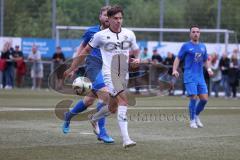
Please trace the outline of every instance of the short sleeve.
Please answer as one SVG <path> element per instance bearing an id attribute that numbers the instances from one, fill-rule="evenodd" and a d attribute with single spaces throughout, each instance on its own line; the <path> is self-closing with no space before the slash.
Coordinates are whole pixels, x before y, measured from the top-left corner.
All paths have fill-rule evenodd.
<path id="1" fill-rule="evenodd" d="M 183 44 L 178 54 L 178 58 L 181 60 L 183 60 L 183 57 L 184 59 L 186 52 L 186 51 L 185 47 L 186 49 L 185 45 L 186 47 L 185 43 L 184 46 Z"/>
<path id="2" fill-rule="evenodd" d="M 82 37 L 83 43 L 85 45 L 89 44 L 88 43 L 91 39 L 93 35 L 89 30 L 87 30 Z"/>
<path id="3" fill-rule="evenodd" d="M 98 35 L 99 31 L 98 33 L 94 34 L 92 38 L 90 40 L 88 44 L 93 48 L 99 48 L 101 44 L 101 37 L 99 33 Z"/>

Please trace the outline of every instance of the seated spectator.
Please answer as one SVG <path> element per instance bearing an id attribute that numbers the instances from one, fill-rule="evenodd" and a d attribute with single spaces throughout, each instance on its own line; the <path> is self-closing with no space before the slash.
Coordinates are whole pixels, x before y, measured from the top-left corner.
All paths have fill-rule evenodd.
<path id="1" fill-rule="evenodd" d="M 141 85 L 140 80 L 141 79 L 139 79 L 141 75 L 140 76 L 139 67 L 136 67 L 130 63 L 129 68 L 129 80 L 128 87 L 131 87 L 129 88 L 133 87 L 135 88 L 135 92 L 136 94 L 140 94 L 140 88 L 139 86 Z M 130 60 L 128 61 L 131 61 L 131 58 L 138 58 L 139 54 L 138 56 L 138 53 L 133 53 L 135 54 L 130 54 L 130 58 L 129 56 Z"/>
<path id="2" fill-rule="evenodd" d="M 152 59 L 152 63 L 154 64 L 161 63 L 163 60 L 159 53 L 158 54 L 157 49 L 155 49 L 153 50 Z"/>
<path id="3" fill-rule="evenodd" d="M 148 48 L 144 48 L 143 52 L 140 53 L 140 58 L 141 62 L 139 66 L 139 76 L 138 80 L 140 83 L 141 88 L 144 88 L 148 90 L 149 93 L 149 90 L 149 65 L 151 62 L 151 57 L 149 53 L 148 52 Z"/>

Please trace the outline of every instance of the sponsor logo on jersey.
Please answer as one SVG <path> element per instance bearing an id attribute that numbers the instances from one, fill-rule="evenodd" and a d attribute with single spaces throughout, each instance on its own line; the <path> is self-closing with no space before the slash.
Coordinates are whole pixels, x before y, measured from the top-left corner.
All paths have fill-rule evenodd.
<path id="1" fill-rule="evenodd" d="M 196 62 L 200 62 L 202 59 L 202 54 L 197 52 L 196 51 L 194 61 Z"/>
<path id="2" fill-rule="evenodd" d="M 104 45 L 104 50 L 108 51 L 119 50 L 127 50 L 131 48 L 132 44 L 132 42 L 130 41 L 123 41 L 121 42 L 109 42 Z"/>

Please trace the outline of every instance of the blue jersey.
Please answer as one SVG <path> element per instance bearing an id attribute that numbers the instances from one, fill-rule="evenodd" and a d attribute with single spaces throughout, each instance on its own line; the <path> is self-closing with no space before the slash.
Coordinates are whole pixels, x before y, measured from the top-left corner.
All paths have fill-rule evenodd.
<path id="1" fill-rule="evenodd" d="M 83 44 L 86 45 L 87 45 L 89 41 L 90 41 L 94 34 L 100 31 L 101 31 L 100 26 L 101 25 L 95 25 L 97 26 L 93 26 L 87 29 L 87 30 L 82 37 L 83 41 Z M 92 56 L 96 56 L 98 58 L 102 59 L 100 51 L 100 49 L 94 48 L 93 48 L 90 54 Z"/>
<path id="2" fill-rule="evenodd" d="M 184 62 L 184 83 L 190 83 L 195 82 L 193 83 L 201 84 L 205 83 L 203 71 L 204 63 L 207 59 L 208 57 L 207 53 L 206 46 L 202 43 L 195 44 L 190 41 L 191 42 L 186 42 L 181 48 L 178 54 L 178 58 Z"/>

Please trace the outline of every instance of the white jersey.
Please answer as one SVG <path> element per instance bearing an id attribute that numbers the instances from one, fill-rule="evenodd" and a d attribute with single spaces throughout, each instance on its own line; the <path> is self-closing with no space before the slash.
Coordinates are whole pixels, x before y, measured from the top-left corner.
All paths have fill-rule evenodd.
<path id="1" fill-rule="evenodd" d="M 137 46 L 135 34 L 131 31 L 127 29 L 123 28 L 121 28 L 121 32 L 117 33 L 112 31 L 108 28 L 109 29 L 106 29 L 96 33 L 90 41 L 89 44 L 92 48 L 99 48 L 101 52 L 103 63 L 102 70 L 104 78 L 106 84 L 107 86 L 110 80 L 113 84 L 114 88 L 120 85 L 115 85 L 116 82 L 113 82 L 117 79 L 122 80 L 126 79 L 126 76 L 128 72 L 128 68 L 129 52 L 131 50 L 137 50 L 138 48 L 138 44 Z"/>
<path id="2" fill-rule="evenodd" d="M 101 52 L 103 63 L 103 67 L 102 69 L 105 74 L 110 74 L 112 69 L 116 69 L 118 70 L 122 68 L 126 68 L 124 66 L 120 66 L 123 60 L 121 59 L 120 63 L 116 62 L 116 64 L 113 57 L 117 57 L 115 56 L 118 55 L 122 57 L 126 56 L 126 60 L 128 60 L 130 50 L 134 50 L 138 49 L 138 44 L 137 46 L 135 34 L 131 31 L 122 27 L 121 32 L 118 33 L 112 32 L 109 28 L 98 32 L 93 36 L 92 40 L 90 40 L 89 45 L 94 48 L 99 48 Z M 115 62 L 112 66 L 113 60 Z"/>

